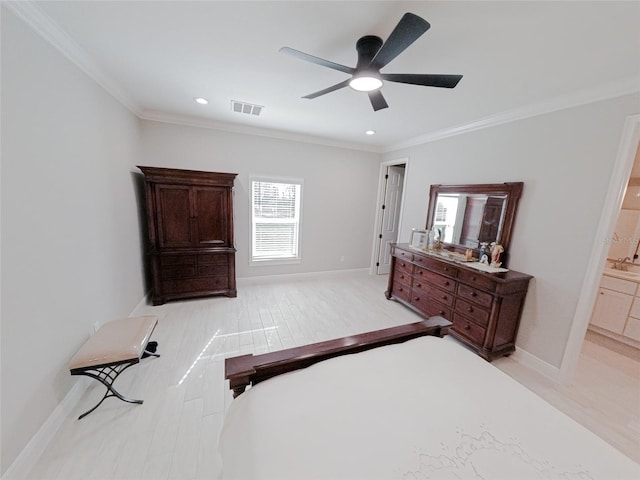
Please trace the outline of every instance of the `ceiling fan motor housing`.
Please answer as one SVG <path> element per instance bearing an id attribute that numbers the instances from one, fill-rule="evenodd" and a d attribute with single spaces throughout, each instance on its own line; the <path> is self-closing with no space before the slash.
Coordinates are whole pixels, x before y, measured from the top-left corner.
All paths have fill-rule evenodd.
<path id="1" fill-rule="evenodd" d="M 357 60 L 356 70 L 366 69 L 382 46 L 384 41 L 379 37 L 370 35 L 362 37 L 356 42 L 356 49 L 358 53 L 358 62 Z"/>

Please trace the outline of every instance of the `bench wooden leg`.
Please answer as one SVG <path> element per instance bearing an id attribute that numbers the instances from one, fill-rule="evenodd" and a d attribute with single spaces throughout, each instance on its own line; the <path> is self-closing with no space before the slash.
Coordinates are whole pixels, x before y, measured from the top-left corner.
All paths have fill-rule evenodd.
<path id="1" fill-rule="evenodd" d="M 86 370 L 80 372 L 72 373 L 75 375 L 85 375 L 95 379 L 104 385 L 107 389 L 106 393 L 100 401 L 93 407 L 78 417 L 79 420 L 95 410 L 107 397 L 116 397 L 125 402 L 138 404 L 142 404 L 144 400 L 131 399 L 120 394 L 113 386 L 113 384 L 118 376 L 129 367 L 139 362 L 137 359 L 128 363 L 124 363 L 112 366 L 108 366 L 99 368 L 89 368 Z"/>

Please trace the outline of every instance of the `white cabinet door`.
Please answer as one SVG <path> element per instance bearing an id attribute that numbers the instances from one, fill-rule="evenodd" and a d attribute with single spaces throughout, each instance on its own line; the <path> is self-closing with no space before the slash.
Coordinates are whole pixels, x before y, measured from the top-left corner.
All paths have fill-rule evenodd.
<path id="1" fill-rule="evenodd" d="M 600 288 L 596 304 L 591 319 L 592 324 L 619 334 L 622 334 L 634 297 L 626 294 L 602 288 Z"/>

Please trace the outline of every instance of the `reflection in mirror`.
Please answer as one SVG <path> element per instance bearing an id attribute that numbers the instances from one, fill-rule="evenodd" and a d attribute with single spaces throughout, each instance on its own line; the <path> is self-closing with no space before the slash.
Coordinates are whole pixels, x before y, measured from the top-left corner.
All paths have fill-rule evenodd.
<path id="1" fill-rule="evenodd" d="M 468 248 L 478 250 L 483 242 L 489 244 L 496 242 L 504 247 L 506 255 L 516 214 L 518 202 L 523 188 L 523 182 L 513 182 L 498 184 L 435 185 L 431 186 L 426 228 L 434 231 L 436 238 L 440 238 L 446 248 L 462 253 Z"/>
<path id="2" fill-rule="evenodd" d="M 437 235 L 446 243 L 456 244 L 472 248 L 478 248 L 483 241 L 487 243 L 496 242 L 500 237 L 505 210 L 506 195 L 495 195 L 455 193 L 438 194 L 433 227 Z"/>

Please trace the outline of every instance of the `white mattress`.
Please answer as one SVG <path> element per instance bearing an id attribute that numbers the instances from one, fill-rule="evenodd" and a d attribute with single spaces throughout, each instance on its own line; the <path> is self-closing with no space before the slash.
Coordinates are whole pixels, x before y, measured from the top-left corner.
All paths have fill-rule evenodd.
<path id="1" fill-rule="evenodd" d="M 475 479 L 496 480 L 557 479 L 594 479 L 611 480 L 640 479 L 640 466 L 496 368 L 454 342 L 434 337 L 423 337 L 405 343 L 329 360 L 305 369 L 271 379 L 251 388 L 234 400 L 227 414 L 220 439 L 220 451 L 223 462 L 223 478 L 243 480 L 260 479 L 278 480 L 343 479 Z"/>

